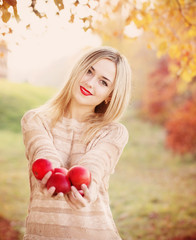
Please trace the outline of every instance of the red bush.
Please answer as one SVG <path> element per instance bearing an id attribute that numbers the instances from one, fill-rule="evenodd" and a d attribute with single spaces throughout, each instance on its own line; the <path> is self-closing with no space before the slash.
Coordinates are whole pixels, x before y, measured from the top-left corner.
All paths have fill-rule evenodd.
<path id="1" fill-rule="evenodd" d="M 142 106 L 141 113 L 142 117 L 156 123 L 163 124 L 168 118 L 173 111 L 179 103 L 179 100 L 177 90 L 177 84 L 179 80 L 178 78 L 171 77 L 170 73 L 168 68 L 169 60 L 168 58 L 164 58 L 162 59 L 161 59 L 156 70 L 152 72 L 149 76 L 143 97 L 142 102 Z"/>
<path id="2" fill-rule="evenodd" d="M 166 143 L 167 147 L 178 153 L 182 154 L 189 153 L 196 153 L 196 98 L 192 98 L 194 99 L 189 100 L 180 108 L 172 115 L 165 125 L 167 132 Z"/>
<path id="3" fill-rule="evenodd" d="M 168 67 L 171 62 L 169 58 L 165 57 L 160 60 L 156 69 L 149 76 L 142 100 L 142 105 L 140 113 L 141 117 L 155 123 L 164 125 L 166 129 L 167 133 L 166 138 L 166 146 L 176 152 L 181 154 L 190 153 L 196 154 L 196 77 L 188 84 L 186 89 L 182 92 L 178 92 L 178 86 L 181 80 L 179 77 L 175 77 L 171 75 Z"/>

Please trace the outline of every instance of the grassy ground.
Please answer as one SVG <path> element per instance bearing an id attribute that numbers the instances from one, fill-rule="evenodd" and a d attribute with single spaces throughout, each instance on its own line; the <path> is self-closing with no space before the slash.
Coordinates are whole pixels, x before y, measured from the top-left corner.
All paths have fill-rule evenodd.
<path id="1" fill-rule="evenodd" d="M 195 186 L 196 176 L 196 163 L 191 156 L 182 157 L 174 155 L 164 148 L 164 129 L 146 122 L 139 120 L 134 109 L 130 109 L 123 120 L 129 131 L 130 135 L 130 139 L 117 166 L 115 174 L 111 176 L 110 191 L 112 212 L 116 223 L 123 240 L 170 240 L 175 238 L 179 240 L 195 236 L 196 238 L 196 190 Z M 26 110 L 35 107 L 44 102 L 54 93 L 54 90 L 49 88 L 39 88 L 33 87 L 27 84 L 17 84 L 5 82 L 0 82 L 0 162 L 1 166 L 0 171 L 0 215 L 12 221 L 12 225 L 22 233 L 24 232 L 24 222 L 27 211 L 29 194 L 27 168 L 27 161 L 24 155 L 24 148 L 20 131 L 20 119 Z M 195 238 L 188 238 L 192 240 Z"/>
<path id="2" fill-rule="evenodd" d="M 32 108 L 37 107 L 48 99 L 55 93 L 55 89 L 49 88 L 35 87 L 28 84 L 22 84 L 12 83 L 5 81 L 0 81 L 0 154 L 0 186 L 1 184 L 0 193 L 0 215 L 12 221 L 12 225 L 21 232 L 21 236 L 24 231 L 24 222 L 27 212 L 29 196 L 28 173 L 27 169 L 28 163 L 25 157 L 25 152 L 21 133 L 20 122 L 21 118 L 26 111 Z"/>
<path id="3" fill-rule="evenodd" d="M 196 170 L 195 172 L 196 163 L 192 157 L 187 155 L 183 157 L 175 156 L 164 147 L 164 142 L 165 134 L 164 130 L 158 126 L 142 121 L 137 118 L 134 110 L 129 110 L 124 120 L 125 124 L 129 130 L 130 138 L 125 150 L 116 170 L 116 175 L 112 176 L 111 187 L 110 192 L 112 200 L 112 207 L 118 228 L 124 240 L 136 239 L 149 240 L 167 240 L 176 238 L 181 239 L 188 239 L 191 235 L 196 240 L 196 190 L 195 186 L 196 178 Z"/>

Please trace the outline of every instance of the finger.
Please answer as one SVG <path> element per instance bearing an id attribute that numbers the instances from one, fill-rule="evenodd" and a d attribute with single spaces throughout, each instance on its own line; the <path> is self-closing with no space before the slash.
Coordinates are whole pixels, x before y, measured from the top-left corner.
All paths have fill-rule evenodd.
<path id="1" fill-rule="evenodd" d="M 84 191 L 82 190 L 78 190 L 78 192 L 82 195 L 80 196 L 84 197 Z"/>
<path id="2" fill-rule="evenodd" d="M 71 202 L 79 208 L 87 206 L 88 202 L 84 197 L 82 197 L 78 190 L 74 187 L 72 185 L 71 189 L 71 193 L 69 194 L 69 198 Z"/>
<path id="3" fill-rule="evenodd" d="M 45 188 L 47 191 L 47 196 L 52 197 L 52 196 L 55 192 L 56 188 L 54 187 L 50 187 L 49 189 Z"/>
<path id="4" fill-rule="evenodd" d="M 64 194 L 61 192 L 59 192 L 54 198 L 57 200 L 64 200 Z"/>
<path id="5" fill-rule="evenodd" d="M 76 205 L 71 202 L 69 196 L 67 195 L 69 194 L 65 195 L 65 199 L 68 204 L 72 209 L 77 210 L 78 208 Z"/>
<path id="6" fill-rule="evenodd" d="M 83 193 L 84 191 L 84 197 L 88 203 L 92 202 L 92 198 L 93 200 L 92 196 L 92 192 L 90 195 L 90 192 L 88 188 L 85 184 L 82 184 L 81 188 L 82 188 Z"/>
<path id="7" fill-rule="evenodd" d="M 77 189 L 73 186 L 71 188 L 71 192 L 74 199 L 78 200 L 83 203 L 84 201 L 83 197 L 81 195 Z"/>
<path id="8" fill-rule="evenodd" d="M 64 197 L 64 196 L 63 192 L 59 192 L 57 195 L 57 197 Z"/>
<path id="9" fill-rule="evenodd" d="M 41 181 L 41 185 L 44 186 L 45 186 L 48 180 L 52 174 L 52 171 L 49 171 L 49 172 L 45 174 L 45 175 Z"/>
<path id="10" fill-rule="evenodd" d="M 84 193 L 84 198 L 86 198 L 88 202 L 92 202 L 91 201 L 90 193 L 88 188 L 84 183 L 83 185 L 82 183 L 81 188 Z"/>
<path id="11" fill-rule="evenodd" d="M 79 209 L 79 208 L 83 207 L 84 204 L 80 202 L 82 201 L 77 198 L 78 196 L 77 197 L 77 192 L 74 193 L 72 190 L 68 195 L 67 193 L 67 197 L 69 200 L 69 202 L 75 206 L 75 208 Z"/>

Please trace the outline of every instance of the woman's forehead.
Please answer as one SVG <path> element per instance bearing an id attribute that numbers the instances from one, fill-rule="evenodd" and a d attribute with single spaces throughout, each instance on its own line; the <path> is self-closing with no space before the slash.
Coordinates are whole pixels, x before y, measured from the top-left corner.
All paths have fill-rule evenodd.
<path id="1" fill-rule="evenodd" d="M 97 74 L 103 76 L 108 79 L 112 82 L 114 81 L 116 73 L 116 64 L 112 61 L 108 59 L 104 59 L 106 58 L 102 59 L 91 65 L 91 67 L 95 70 Z"/>

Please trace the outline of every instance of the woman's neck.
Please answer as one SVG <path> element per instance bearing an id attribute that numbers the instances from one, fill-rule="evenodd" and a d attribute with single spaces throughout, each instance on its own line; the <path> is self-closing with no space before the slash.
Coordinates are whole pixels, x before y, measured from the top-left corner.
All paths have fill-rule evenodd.
<path id="1" fill-rule="evenodd" d="M 94 112 L 94 108 L 93 110 L 89 110 L 89 107 L 83 106 L 78 106 L 70 104 L 69 108 L 68 109 L 65 113 L 64 116 L 67 118 L 74 119 L 78 121 L 79 122 L 84 122 L 86 120 L 87 116 L 88 116 Z"/>

